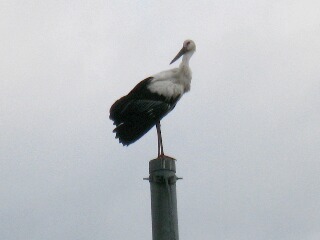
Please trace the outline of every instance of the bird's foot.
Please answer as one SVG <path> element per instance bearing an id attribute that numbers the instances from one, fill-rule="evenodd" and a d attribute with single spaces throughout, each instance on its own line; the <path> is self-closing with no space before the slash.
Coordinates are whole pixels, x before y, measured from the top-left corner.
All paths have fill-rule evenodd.
<path id="1" fill-rule="evenodd" d="M 158 155 L 157 159 L 161 159 L 168 158 L 172 160 L 177 160 L 175 158 L 168 156 L 164 154 L 159 154 L 161 155 Z"/>

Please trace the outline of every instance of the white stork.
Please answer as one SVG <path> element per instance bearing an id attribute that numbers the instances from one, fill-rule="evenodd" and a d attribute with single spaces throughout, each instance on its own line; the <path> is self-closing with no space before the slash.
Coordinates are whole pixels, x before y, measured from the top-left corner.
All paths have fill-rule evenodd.
<path id="1" fill-rule="evenodd" d="M 192 73 L 189 64 L 189 60 L 197 48 L 193 40 L 187 40 L 183 42 L 183 47 L 171 62 L 171 64 L 183 56 L 182 61 L 179 67 L 158 73 L 143 80 L 134 87 L 129 93 L 118 100 L 111 106 L 110 113 L 110 119 L 113 120 L 116 128 L 112 131 L 116 133 L 116 138 L 118 138 L 120 143 L 127 146 L 133 143 L 139 139 L 155 125 L 157 130 L 158 140 L 158 157 L 164 156 L 160 124 L 160 120 L 170 112 L 173 110 L 179 100 L 181 99 L 182 95 L 190 90 L 190 85 L 192 77 Z"/>

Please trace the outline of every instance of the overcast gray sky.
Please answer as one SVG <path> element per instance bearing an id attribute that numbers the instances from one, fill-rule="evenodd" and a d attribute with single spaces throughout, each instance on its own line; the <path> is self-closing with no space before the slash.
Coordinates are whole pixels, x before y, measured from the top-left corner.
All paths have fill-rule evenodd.
<path id="1" fill-rule="evenodd" d="M 187 240 L 201 239 L 242 240 L 320 240 L 320 52 L 320 0 L 260 0 L 170 1 L 110 1 L 106 0 L 76 1 L 55 0 L 39 1 L 21 1 L 3 0 L 0 4 L 0 79 L 1 83 L 0 188 L 0 240 L 60 240 L 151 239 L 151 221 L 149 183 L 141 179 L 148 176 L 148 162 L 158 154 L 155 128 L 130 147 L 123 147 L 114 139 L 112 122 L 108 118 L 108 111 L 112 103 L 149 75 L 170 68 L 169 63 L 181 47 L 184 40 L 190 38 L 196 42 L 197 50 L 191 61 L 193 76 L 191 91 L 182 98 L 175 109 L 162 122 L 165 152 L 177 159 L 177 175 L 184 177 L 177 184 L 180 239 Z"/>

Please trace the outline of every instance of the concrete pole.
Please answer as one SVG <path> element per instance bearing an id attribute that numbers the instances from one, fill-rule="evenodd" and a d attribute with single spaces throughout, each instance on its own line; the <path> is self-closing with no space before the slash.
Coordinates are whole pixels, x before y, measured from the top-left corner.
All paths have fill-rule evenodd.
<path id="1" fill-rule="evenodd" d="M 149 163 L 149 178 L 146 179 L 150 181 L 151 199 L 152 227 L 152 232 L 153 240 L 179 240 L 178 227 L 177 207 L 176 188 L 176 182 L 179 178 L 176 177 L 175 172 L 176 174 L 175 160 L 167 157 L 152 159 Z"/>

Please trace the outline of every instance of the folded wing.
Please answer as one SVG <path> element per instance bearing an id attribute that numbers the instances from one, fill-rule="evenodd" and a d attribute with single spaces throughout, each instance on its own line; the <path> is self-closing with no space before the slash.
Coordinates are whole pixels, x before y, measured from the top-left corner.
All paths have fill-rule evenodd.
<path id="1" fill-rule="evenodd" d="M 129 145 L 139 139 L 167 114 L 174 108 L 180 96 L 169 99 L 156 93 L 152 93 L 147 87 L 154 78 L 150 77 L 142 81 L 127 95 L 116 101 L 112 106 L 110 110 L 110 119 L 113 120 L 116 128 L 112 131 L 116 133 L 116 136 L 123 145 Z"/>

